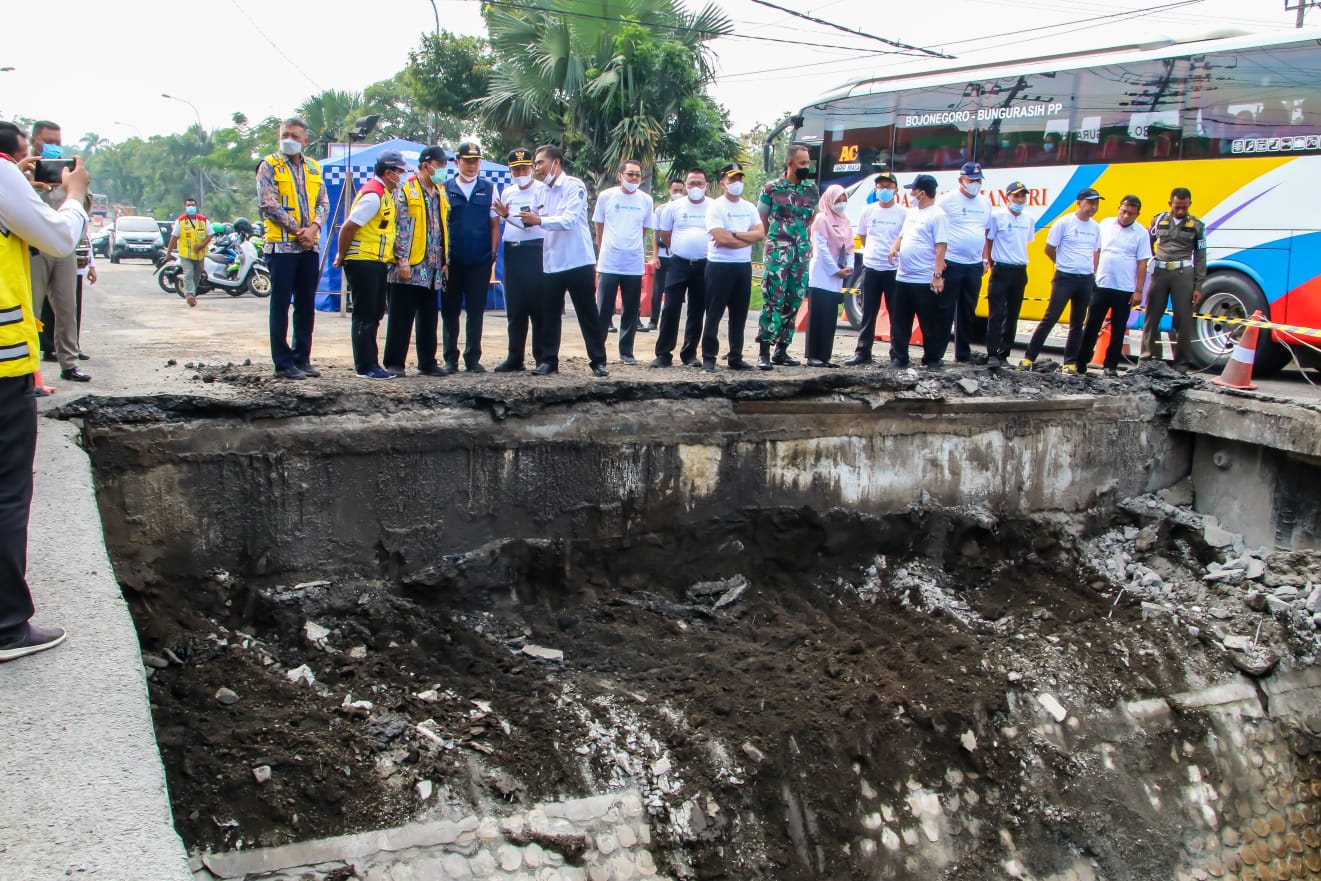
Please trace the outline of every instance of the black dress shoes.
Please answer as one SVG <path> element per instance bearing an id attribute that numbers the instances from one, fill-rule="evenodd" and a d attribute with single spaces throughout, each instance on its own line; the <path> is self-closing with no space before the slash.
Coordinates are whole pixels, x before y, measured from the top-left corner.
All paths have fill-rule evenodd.
<path id="1" fill-rule="evenodd" d="M 493 368 L 493 372 L 498 373 L 522 372 L 526 369 L 522 362 L 518 362 L 506 360 Z"/>
<path id="2" fill-rule="evenodd" d="M 61 378 L 64 380 L 79 382 L 90 382 L 92 378 L 90 375 L 84 372 L 79 367 L 75 366 L 74 367 L 61 370 Z"/>
<path id="3" fill-rule="evenodd" d="M 608 369 L 602 364 L 598 364 L 592 367 L 592 374 L 597 377 L 605 377 L 609 375 Z"/>
<path id="4" fill-rule="evenodd" d="M 558 372 L 556 368 L 552 367 L 549 363 L 540 363 L 531 371 L 533 375 L 542 376 L 547 376 Z"/>
<path id="5" fill-rule="evenodd" d="M 864 364 L 872 363 L 872 356 L 859 353 L 856 353 L 844 362 L 844 366 L 856 366 Z"/>

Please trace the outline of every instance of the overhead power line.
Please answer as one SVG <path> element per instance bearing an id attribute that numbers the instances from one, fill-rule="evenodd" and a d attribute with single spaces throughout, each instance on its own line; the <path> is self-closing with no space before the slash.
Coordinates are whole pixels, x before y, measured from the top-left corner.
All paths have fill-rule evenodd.
<path id="1" fill-rule="evenodd" d="M 903 50 L 937 58 L 952 59 L 950 55 L 932 50 L 895 41 L 843 26 L 791 9 L 777 5 L 766 0 L 752 0 L 754 3 L 821 25 L 843 32 L 880 42 Z"/>

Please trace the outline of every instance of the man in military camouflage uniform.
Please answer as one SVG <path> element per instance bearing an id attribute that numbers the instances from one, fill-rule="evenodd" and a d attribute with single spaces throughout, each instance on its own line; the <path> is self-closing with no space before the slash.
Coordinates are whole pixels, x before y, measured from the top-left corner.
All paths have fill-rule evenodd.
<path id="1" fill-rule="evenodd" d="M 1141 361 L 1162 358 L 1159 325 L 1168 303 L 1172 302 L 1177 339 L 1174 346 L 1174 367 L 1184 371 L 1191 365 L 1188 357 L 1195 330 L 1194 311 L 1201 298 L 1201 291 L 1206 275 L 1206 232 L 1204 222 L 1189 214 L 1191 194 L 1187 188 L 1179 187 L 1172 191 L 1168 211 L 1157 214 L 1150 227 L 1154 256 L 1143 324 Z"/>
<path id="2" fill-rule="evenodd" d="M 800 362 L 787 355 L 787 347 L 792 339 L 796 314 L 807 291 L 807 269 L 810 258 L 810 226 L 819 198 L 816 186 L 808 181 L 810 160 L 808 149 L 799 143 L 788 146 L 784 176 L 765 184 L 758 202 L 758 209 L 767 231 L 762 288 L 764 303 L 759 325 L 760 352 L 757 366 L 764 370 L 772 370 L 773 364 L 798 367 Z"/>

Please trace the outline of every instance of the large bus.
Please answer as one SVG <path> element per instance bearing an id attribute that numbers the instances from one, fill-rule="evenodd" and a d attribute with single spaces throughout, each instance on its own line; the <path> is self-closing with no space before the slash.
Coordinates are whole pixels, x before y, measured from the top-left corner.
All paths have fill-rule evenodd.
<path id="1" fill-rule="evenodd" d="M 960 166 L 971 159 L 982 163 L 987 178 L 983 189 L 997 206 L 1004 203 L 1002 187 L 1019 178 L 1030 187 L 1029 207 L 1040 230 L 1032 249 L 1024 320 L 1040 318 L 1048 298 L 1052 267 L 1044 255 L 1045 229 L 1073 207 L 1076 192 L 1094 186 L 1106 197 L 1100 217 L 1113 215 L 1120 199 L 1129 192 L 1142 198 L 1144 224 L 1167 205 L 1172 187 L 1188 187 L 1193 193 L 1193 212 L 1208 225 L 1208 271 L 1191 351 L 1197 365 L 1212 368 L 1227 359 L 1243 327 L 1229 320 L 1261 310 L 1272 322 L 1317 330 L 1312 334 L 1276 329 L 1260 338 L 1256 359 L 1257 375 L 1277 371 L 1290 362 L 1290 348 L 1305 364 L 1321 341 L 1321 201 L 1310 191 L 1321 186 L 1321 29 L 1274 35 L 1237 35 L 1133 45 L 998 64 L 952 67 L 924 74 L 864 78 L 831 92 L 782 123 L 767 139 L 768 165 L 772 146 L 792 140 L 809 146 L 820 185 L 842 184 L 850 194 L 849 216 L 857 221 L 879 170 L 935 175 L 943 192 L 955 189 Z M 984 292 L 977 314 L 987 315 Z"/>

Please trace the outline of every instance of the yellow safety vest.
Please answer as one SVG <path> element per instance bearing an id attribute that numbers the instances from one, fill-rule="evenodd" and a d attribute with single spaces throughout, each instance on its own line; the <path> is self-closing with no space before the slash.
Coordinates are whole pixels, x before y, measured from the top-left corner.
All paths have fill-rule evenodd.
<path id="1" fill-rule="evenodd" d="M 313 216 L 305 219 L 301 215 L 294 174 L 287 157 L 280 153 L 265 156 L 265 161 L 272 169 L 283 209 L 290 215 L 298 227 L 308 226 L 314 219 L 318 197 L 323 186 L 323 178 L 319 163 L 304 156 L 303 167 L 308 207 Z M 292 242 L 296 237 L 275 222 L 267 222 L 265 240 L 267 244 Z"/>
<path id="2" fill-rule="evenodd" d="M 425 260 L 428 227 L 426 212 L 427 203 L 421 181 L 414 175 L 404 184 L 403 191 L 411 224 L 412 237 L 410 245 L 409 258 L 410 265 L 419 265 Z M 448 200 L 442 187 L 437 187 L 442 235 L 446 257 L 448 256 Z"/>
<path id="3" fill-rule="evenodd" d="M 206 250 L 204 243 L 209 234 L 207 219 L 201 215 L 192 216 L 181 215 L 178 220 L 180 227 L 178 242 L 180 254 L 184 259 L 195 260 L 204 259 Z"/>
<path id="4" fill-rule="evenodd" d="M 344 260 L 376 261 L 390 263 L 394 262 L 393 252 L 396 233 L 395 216 L 396 210 L 393 196 L 378 179 L 365 184 L 354 201 L 354 207 L 367 194 L 377 194 L 381 199 L 376 213 L 368 222 L 358 229 L 344 256 Z"/>
<path id="5" fill-rule="evenodd" d="M 19 377 L 33 374 L 39 367 L 38 325 L 33 310 L 29 245 L 14 232 L 0 229 L 0 377 Z"/>

